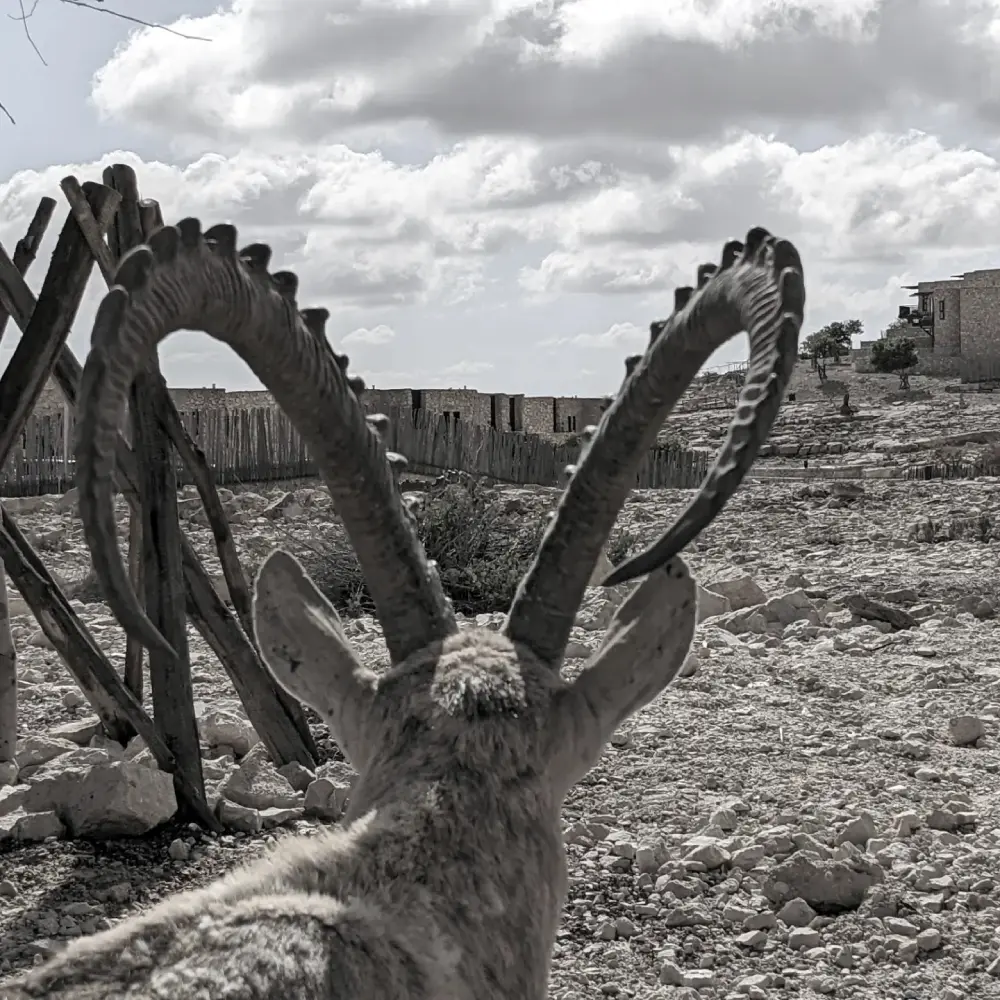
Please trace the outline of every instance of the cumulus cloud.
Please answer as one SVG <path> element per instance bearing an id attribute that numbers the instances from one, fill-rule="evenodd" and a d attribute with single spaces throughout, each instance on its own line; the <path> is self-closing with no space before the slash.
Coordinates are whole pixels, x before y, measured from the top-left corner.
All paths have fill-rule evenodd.
<path id="1" fill-rule="evenodd" d="M 345 345 L 359 344 L 372 345 L 383 345 L 392 341 L 396 335 L 392 328 L 384 324 L 380 324 L 370 328 L 358 328 L 342 338 L 341 343 Z"/>
<path id="2" fill-rule="evenodd" d="M 591 141 L 543 143 L 529 139 L 473 137 L 416 163 L 333 144 L 297 153 L 207 153 L 181 165 L 146 160 L 119 150 L 92 164 L 68 164 L 19 173 L 0 185 L 0 239 L 8 249 L 20 237 L 42 194 L 58 195 L 58 180 L 69 173 L 92 179 L 111 161 L 133 164 L 144 195 L 158 198 L 168 222 L 193 213 L 209 223 L 234 220 L 245 242 L 265 240 L 273 244 L 275 266 L 299 271 L 303 305 L 326 304 L 355 320 L 344 343 L 387 344 L 392 330 L 413 327 L 410 310 L 467 308 L 474 327 L 487 303 L 522 299 L 526 309 L 586 295 L 604 303 L 604 333 L 577 330 L 560 333 L 572 347 L 619 346 L 621 316 L 635 317 L 637 331 L 670 310 L 673 287 L 693 283 L 697 263 L 717 258 L 722 242 L 760 222 L 798 242 L 808 269 L 811 319 L 819 323 L 848 312 L 884 326 L 903 297 L 897 284 L 993 263 L 994 234 L 1000 229 L 1000 162 L 986 151 L 947 145 L 936 135 L 874 133 L 803 151 L 776 138 L 744 133 L 724 143 L 633 149 L 629 158 Z M 541 339 L 530 326 L 503 334 L 511 351 L 524 351 Z M 412 350 L 415 368 L 427 346 L 396 336 L 393 350 Z M 441 349 L 442 358 L 469 350 L 468 339 L 458 334 Z M 644 332 L 620 348 L 635 351 L 644 341 Z"/>
<path id="3" fill-rule="evenodd" d="M 674 287 L 693 283 L 698 263 L 717 259 L 722 243 L 761 223 L 796 242 L 805 260 L 809 293 L 807 327 L 857 314 L 873 333 L 887 323 L 904 297 L 899 284 L 994 264 L 993 235 L 1000 225 L 1000 148 L 986 139 L 1000 111 L 1000 0 L 598 0 L 315 0 L 289 16 L 280 0 L 232 0 L 207 18 L 184 18 L 176 28 L 213 39 L 210 45 L 138 29 L 96 74 L 92 98 L 102 113 L 183 141 L 186 158 L 171 163 L 117 150 L 99 161 L 22 172 L 0 184 L 0 239 L 11 248 L 43 194 L 55 194 L 65 173 L 95 179 L 110 161 L 134 165 L 143 195 L 159 198 L 168 222 L 187 215 L 238 224 L 242 240 L 271 242 L 275 266 L 298 271 L 303 305 L 329 305 L 358 356 L 391 343 L 393 371 L 415 378 L 528 380 L 539 390 L 606 391 L 607 353 L 641 350 L 650 321 L 670 313 Z M 569 352 L 573 365 L 545 372 L 522 363 L 539 347 Z"/>
<path id="4" fill-rule="evenodd" d="M 209 46 L 146 31 L 138 33 L 97 73 L 93 97 L 101 112 L 210 138 L 267 134 L 318 141 L 350 126 L 419 120 L 452 135 L 493 134 L 578 137 L 583 134 L 695 140 L 721 137 L 727 128 L 824 121 L 853 127 L 884 123 L 885 116 L 923 104 L 971 114 L 993 126 L 1000 115 L 1000 78 L 997 71 L 998 15 L 996 0 L 681 0 L 552 0 L 469 0 L 459 4 L 449 0 L 330 0 L 299 5 L 293 19 L 282 0 L 235 0 L 229 9 L 178 23 L 179 28 L 212 38 Z"/>
<path id="5" fill-rule="evenodd" d="M 493 364 L 485 361 L 474 361 L 466 360 L 446 367 L 442 371 L 443 376 L 468 376 L 482 374 L 493 369 Z"/>
<path id="6" fill-rule="evenodd" d="M 574 335 L 542 339 L 539 346 L 552 348 L 568 346 L 591 348 L 611 348 L 628 351 L 644 349 L 648 345 L 649 339 L 648 328 L 642 328 L 631 322 L 616 322 L 601 333 L 581 333 Z"/>

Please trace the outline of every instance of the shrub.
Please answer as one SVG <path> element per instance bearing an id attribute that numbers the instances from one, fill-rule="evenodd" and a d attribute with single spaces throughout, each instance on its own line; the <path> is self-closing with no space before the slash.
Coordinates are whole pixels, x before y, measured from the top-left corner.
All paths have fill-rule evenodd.
<path id="1" fill-rule="evenodd" d="M 538 549 L 550 508 L 543 497 L 505 495 L 475 480 L 465 484 L 438 483 L 421 496 L 414 509 L 417 532 L 429 558 L 435 560 L 444 585 L 457 610 L 470 615 L 508 610 L 518 584 Z M 341 524 L 334 522 L 320 535 L 302 561 L 322 592 L 345 614 L 371 613 L 373 607 L 359 564 Z M 616 564 L 636 550 L 637 538 L 630 532 L 615 529 L 606 548 L 611 561 Z"/>
<path id="2" fill-rule="evenodd" d="M 966 516 L 952 517 L 948 523 L 928 517 L 912 524 L 909 533 L 909 540 L 929 544 L 953 541 L 988 542 L 1000 538 L 1000 526 L 995 526 L 989 513 L 981 512 Z"/>
<path id="3" fill-rule="evenodd" d="M 898 373 L 900 381 L 900 389 L 909 389 L 909 370 L 919 363 L 914 341 L 908 338 L 878 340 L 872 344 L 870 356 L 871 364 L 876 371 L 884 374 Z"/>

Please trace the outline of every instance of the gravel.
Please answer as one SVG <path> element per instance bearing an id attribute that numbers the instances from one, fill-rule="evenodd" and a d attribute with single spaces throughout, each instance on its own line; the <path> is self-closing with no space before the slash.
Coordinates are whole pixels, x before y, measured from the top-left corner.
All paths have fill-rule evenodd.
<path id="1" fill-rule="evenodd" d="M 827 483 L 749 482 L 686 557 L 702 584 L 748 577 L 754 585 L 724 586 L 698 630 L 686 675 L 626 724 L 565 804 L 570 889 L 553 963 L 550 997 L 762 998 L 829 996 L 941 1000 L 1000 995 L 1000 654 L 998 634 L 1000 543 L 996 533 L 913 530 L 926 521 L 1000 524 L 1000 480 L 868 484 L 856 495 L 837 495 Z M 227 800 L 232 827 L 220 836 L 171 821 L 138 838 L 70 839 L 64 831 L 34 842 L 0 837 L 0 981 L 47 955 L 67 939 L 105 927 L 179 890 L 206 882 L 295 833 L 314 831 L 328 821 L 296 803 L 314 775 L 291 775 L 281 815 Z M 12 622 L 19 658 L 23 733 L 36 737 L 85 724 L 91 713 L 63 664 L 27 613 Z M 261 513 L 285 491 L 263 487 L 225 496 L 248 572 L 274 544 L 305 554 L 317 524 L 329 518 L 328 499 L 314 485 L 304 485 L 279 520 Z M 90 566 L 71 502 L 47 498 L 14 505 L 16 516 L 72 591 Z M 197 710 L 217 728 L 245 717 L 220 665 L 193 631 L 191 645 Z M 687 492 L 640 491 L 631 498 L 619 524 L 647 539 L 691 499 Z M 571 673 L 598 642 L 620 595 L 589 589 L 572 637 Z M 107 608 L 82 589 L 76 608 L 117 667 L 122 665 L 125 641 Z M 377 623 L 362 616 L 347 625 L 365 661 L 381 667 L 387 659 Z M 211 538 L 196 505 L 187 505 L 184 525 L 214 573 Z M 229 781 L 248 747 L 205 749 Z M 318 725 L 328 785 L 347 767 Z M 554 506 L 556 491 L 512 488 L 503 492 L 535 506 Z M 479 625 L 499 626 L 500 614 L 476 616 Z M 275 824 L 254 830 L 253 812 Z M 745 592 L 758 603 L 737 608 Z"/>

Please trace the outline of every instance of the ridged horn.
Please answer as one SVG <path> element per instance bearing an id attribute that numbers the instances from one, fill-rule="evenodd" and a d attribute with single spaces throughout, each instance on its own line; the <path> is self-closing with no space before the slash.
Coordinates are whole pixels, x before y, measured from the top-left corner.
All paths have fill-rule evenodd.
<path id="1" fill-rule="evenodd" d="M 805 300 L 802 264 L 794 245 L 759 228 L 749 231 L 744 245 L 732 240 L 725 245 L 719 267 L 704 266 L 698 271 L 699 288 L 677 290 L 675 311 L 654 335 L 640 362 L 633 368 L 602 420 L 563 495 L 556 516 L 546 530 L 534 562 L 519 585 L 505 627 L 506 634 L 558 668 L 587 582 L 646 455 L 670 412 L 714 350 L 745 329 L 751 342 L 748 374 L 727 438 L 699 493 L 674 525 L 653 546 L 616 568 L 603 585 L 625 582 L 662 565 L 710 524 L 739 485 L 769 433 L 794 365 Z"/>
<path id="2" fill-rule="evenodd" d="M 151 236 L 150 245 L 137 247 L 122 259 L 113 286 L 98 309 L 78 400 L 77 452 L 81 519 L 94 564 L 113 610 L 126 631 L 150 646 L 169 650 L 169 646 L 144 613 L 132 589 L 117 548 L 112 489 L 116 435 L 129 386 L 146 357 L 174 330 L 199 329 L 232 347 L 270 391 L 302 437 L 318 467 L 355 548 L 379 615 L 394 663 L 457 630 L 453 611 L 405 513 L 380 435 L 369 426 L 357 396 L 364 389 L 360 380 L 348 379 L 322 335 L 321 310 L 308 310 L 305 321 L 296 308 L 297 277 L 287 272 L 268 275 L 269 248 L 257 243 L 235 253 L 236 230 L 218 225 L 203 235 L 198 219 L 186 219 Z"/>

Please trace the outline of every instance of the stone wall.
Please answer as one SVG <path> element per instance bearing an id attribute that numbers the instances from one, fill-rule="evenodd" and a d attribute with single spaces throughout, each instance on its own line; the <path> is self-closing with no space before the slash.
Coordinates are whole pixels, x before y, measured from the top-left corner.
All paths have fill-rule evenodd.
<path id="1" fill-rule="evenodd" d="M 276 405 L 270 392 L 263 390 L 252 390 L 225 392 L 221 406 L 232 409 L 247 407 L 268 407 Z"/>
<path id="2" fill-rule="evenodd" d="M 66 405 L 66 400 L 61 390 L 56 382 L 50 378 L 42 390 L 33 412 L 39 415 L 50 415 L 62 413 Z"/>
<path id="3" fill-rule="evenodd" d="M 581 431 L 588 425 L 595 425 L 600 421 L 602 400 L 595 398 L 579 397 L 563 398 L 555 398 L 555 432 L 575 433 Z"/>
<path id="4" fill-rule="evenodd" d="M 178 410 L 222 409 L 226 407 L 229 395 L 224 388 L 218 388 L 214 387 L 184 388 L 170 388 L 170 394 Z"/>
<path id="5" fill-rule="evenodd" d="M 970 359 L 997 358 L 1000 354 L 1000 285 L 973 284 L 969 287 L 962 287 L 960 297 L 961 355 Z"/>
<path id="6" fill-rule="evenodd" d="M 457 415 L 460 421 L 501 431 L 526 432 L 560 440 L 600 421 L 602 399 L 586 397 L 527 397 L 522 394 L 483 393 L 470 389 L 367 388 L 363 397 L 364 408 L 368 413 L 418 410 L 431 415 Z M 273 398 L 266 390 L 229 391 L 214 387 L 170 388 L 170 394 L 179 410 L 226 409 L 275 406 Z M 64 399 L 57 385 L 49 380 L 34 411 L 40 415 L 58 414 L 64 410 Z"/>
<path id="7" fill-rule="evenodd" d="M 436 415 L 457 415 L 457 419 L 479 426 L 489 426 L 491 409 L 489 396 L 470 389 L 424 389 L 419 391 L 420 409 L 429 414 Z"/>
<path id="8" fill-rule="evenodd" d="M 941 377 L 954 377 L 962 374 L 963 358 L 955 356 L 943 356 L 925 347 L 916 347 L 916 352 L 919 360 L 917 365 L 907 373 L 917 375 Z M 871 363 L 870 357 L 871 345 L 874 341 L 863 342 L 860 347 L 852 350 L 851 354 L 854 370 L 859 373 L 875 373 L 875 369 Z"/>
<path id="9" fill-rule="evenodd" d="M 523 430 L 527 433 L 549 436 L 555 432 L 555 397 L 549 396 L 532 397 L 524 398 L 524 425 Z"/>

